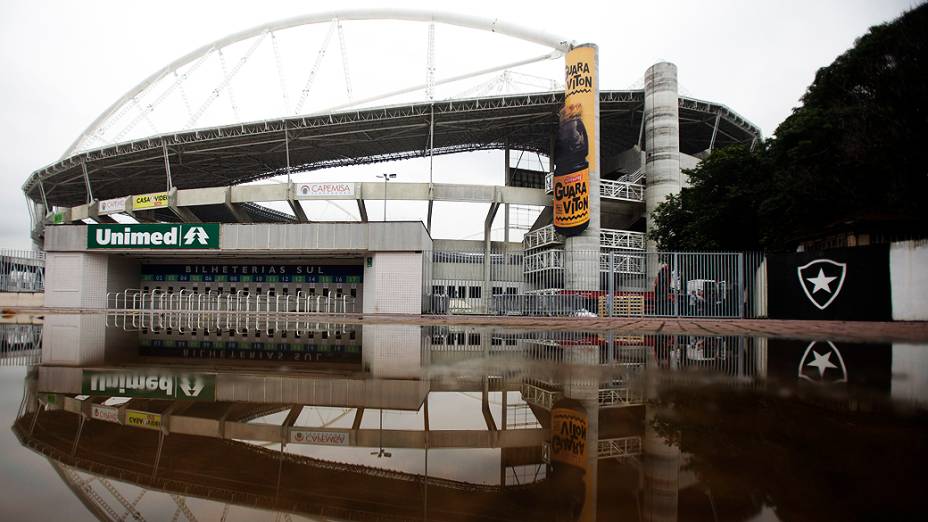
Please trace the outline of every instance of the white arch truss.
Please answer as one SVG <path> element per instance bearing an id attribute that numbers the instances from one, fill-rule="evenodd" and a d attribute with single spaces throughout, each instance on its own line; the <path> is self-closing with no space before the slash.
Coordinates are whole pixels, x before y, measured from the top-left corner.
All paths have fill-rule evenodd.
<path id="1" fill-rule="evenodd" d="M 102 112 L 75 140 L 62 155 L 63 159 L 86 147 L 88 140 L 102 140 L 106 123 L 120 118 L 133 108 L 138 113 L 116 137 L 117 141 L 141 121 L 151 124 L 147 116 L 156 104 L 176 89 L 180 91 L 188 113 L 187 128 L 192 127 L 209 104 L 221 97 L 229 98 L 236 113 L 238 108 L 232 93 L 230 82 L 258 46 L 269 34 L 283 91 L 284 78 L 274 32 L 296 27 L 318 24 L 331 24 L 338 38 L 349 103 L 331 106 L 328 110 L 338 110 L 421 89 L 430 97 L 435 86 L 559 57 L 571 48 L 573 41 L 539 30 L 524 27 L 496 19 L 444 12 L 408 9 L 375 8 L 354 10 L 339 10 L 303 15 L 270 22 L 237 32 L 199 47 L 162 67 L 133 87 Z M 341 25 L 341 21 L 365 21 L 369 20 L 425 22 L 429 24 L 428 75 L 423 84 L 373 97 L 354 100 L 348 73 L 347 53 Z M 434 64 L 431 56 L 434 27 L 436 23 L 498 34 L 549 48 L 550 52 L 537 56 L 442 79 L 434 78 Z M 224 78 L 205 101 L 192 112 L 182 83 L 214 52 L 221 58 Z M 227 67 L 222 54 L 223 49 L 233 44 L 258 37 L 256 41 L 238 62 Z M 137 100 L 147 89 L 167 77 L 173 77 L 175 82 L 151 104 L 141 106 Z M 321 59 L 329 45 L 330 31 L 320 52 L 297 106 L 298 113 Z M 179 69 L 190 66 L 184 73 L 178 74 Z M 284 107 L 288 104 L 284 91 Z"/>

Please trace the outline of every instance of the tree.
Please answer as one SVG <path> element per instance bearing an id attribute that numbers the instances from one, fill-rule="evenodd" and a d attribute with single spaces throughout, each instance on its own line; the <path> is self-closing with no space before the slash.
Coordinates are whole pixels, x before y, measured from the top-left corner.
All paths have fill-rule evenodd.
<path id="1" fill-rule="evenodd" d="M 671 195 L 652 215 L 653 224 L 651 236 L 663 250 L 742 250 L 756 248 L 760 241 L 759 233 L 761 229 L 756 201 L 763 198 L 769 182 L 770 172 L 763 145 L 753 152 L 747 146 L 739 145 L 717 150 L 695 168 L 686 172 L 690 179 L 691 187 L 685 188 L 677 195 Z"/>
<path id="2" fill-rule="evenodd" d="M 872 28 L 832 64 L 819 70 L 802 100 L 803 104 L 778 126 L 774 137 L 752 154 L 743 148 L 715 150 L 700 166 L 689 172 L 692 186 L 659 207 L 653 216 L 652 236 L 663 249 L 793 248 L 798 239 L 818 233 L 825 227 L 877 215 L 891 222 L 923 223 L 928 232 L 928 215 L 922 209 L 928 190 L 928 172 L 922 148 L 928 139 L 928 4 L 924 4 L 889 23 Z M 732 205 L 732 211 L 716 208 Z"/>

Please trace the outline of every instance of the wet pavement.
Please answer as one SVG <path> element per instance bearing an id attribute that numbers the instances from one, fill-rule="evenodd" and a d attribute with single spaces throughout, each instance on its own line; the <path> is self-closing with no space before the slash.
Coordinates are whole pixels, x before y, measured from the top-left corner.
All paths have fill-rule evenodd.
<path id="1" fill-rule="evenodd" d="M 205 314 L 108 315 L 46 316 L 44 326 L 3 325 L 0 412 L 10 427 L 0 438 L 6 458 L 0 466 L 7 485 L 0 493 L 0 513 L 9 520 L 87 519 L 210 520 L 831 520 L 913 519 L 921 511 L 922 467 L 928 455 L 928 346 L 869 334 L 862 343 L 823 335 L 839 325 L 789 331 L 785 338 L 708 321 L 679 322 L 668 329 L 609 329 L 610 320 L 570 321 L 571 328 L 511 322 L 506 325 L 365 323 L 286 317 L 236 318 Z"/>

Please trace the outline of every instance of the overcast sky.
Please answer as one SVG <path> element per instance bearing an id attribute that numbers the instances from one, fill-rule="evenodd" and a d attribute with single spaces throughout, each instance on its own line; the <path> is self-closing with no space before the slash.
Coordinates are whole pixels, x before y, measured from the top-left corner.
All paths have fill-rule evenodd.
<path id="1" fill-rule="evenodd" d="M 267 21 L 318 11 L 379 5 L 371 2 L 251 1 L 162 1 L 156 2 L 3 0 L 0 4 L 0 136 L 3 144 L 0 171 L 5 189 L 0 194 L 0 247 L 29 248 L 28 217 L 20 186 L 31 172 L 57 159 L 84 128 L 113 101 L 153 71 L 194 48 L 225 35 Z M 394 1 L 390 6 L 453 11 L 499 19 L 600 45 L 601 89 L 624 89 L 637 83 L 648 66 L 663 59 L 677 63 L 681 88 L 690 96 L 722 103 L 759 125 L 768 137 L 797 103 L 819 67 L 827 65 L 873 25 L 892 19 L 920 2 L 888 0 L 770 1 L 763 2 L 727 1 L 620 1 L 574 3 L 590 7 L 588 14 L 567 12 L 564 2 L 477 0 L 462 2 Z M 257 96 L 261 93 L 236 92 L 239 97 Z"/>

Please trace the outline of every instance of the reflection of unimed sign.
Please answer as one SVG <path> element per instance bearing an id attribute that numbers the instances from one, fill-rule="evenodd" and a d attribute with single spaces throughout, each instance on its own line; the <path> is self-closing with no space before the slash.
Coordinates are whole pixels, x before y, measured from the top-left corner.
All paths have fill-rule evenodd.
<path id="1" fill-rule="evenodd" d="M 297 443 L 323 445 L 345 446 L 349 445 L 349 436 L 347 432 L 337 431 L 303 430 L 291 430 L 290 435 L 290 442 Z"/>
<path id="2" fill-rule="evenodd" d="M 126 425 L 148 429 L 159 430 L 161 427 L 161 414 L 156 414 L 131 410 L 127 410 L 126 415 Z"/>
<path id="3" fill-rule="evenodd" d="M 82 394 L 93 396 L 113 396 L 117 397 L 209 401 L 215 400 L 216 376 L 211 374 L 179 373 L 153 369 L 147 370 L 88 370 L 82 371 Z"/>
<path id="4" fill-rule="evenodd" d="M 573 401 L 566 401 L 552 409 L 551 441 L 550 445 L 552 461 L 564 463 L 585 469 L 586 464 L 588 420 L 585 412 L 580 404 Z"/>
<path id="5" fill-rule="evenodd" d="M 118 416 L 118 409 L 113 407 L 95 404 L 93 404 L 91 408 L 91 417 L 94 419 L 115 423 L 119 423 Z"/>

